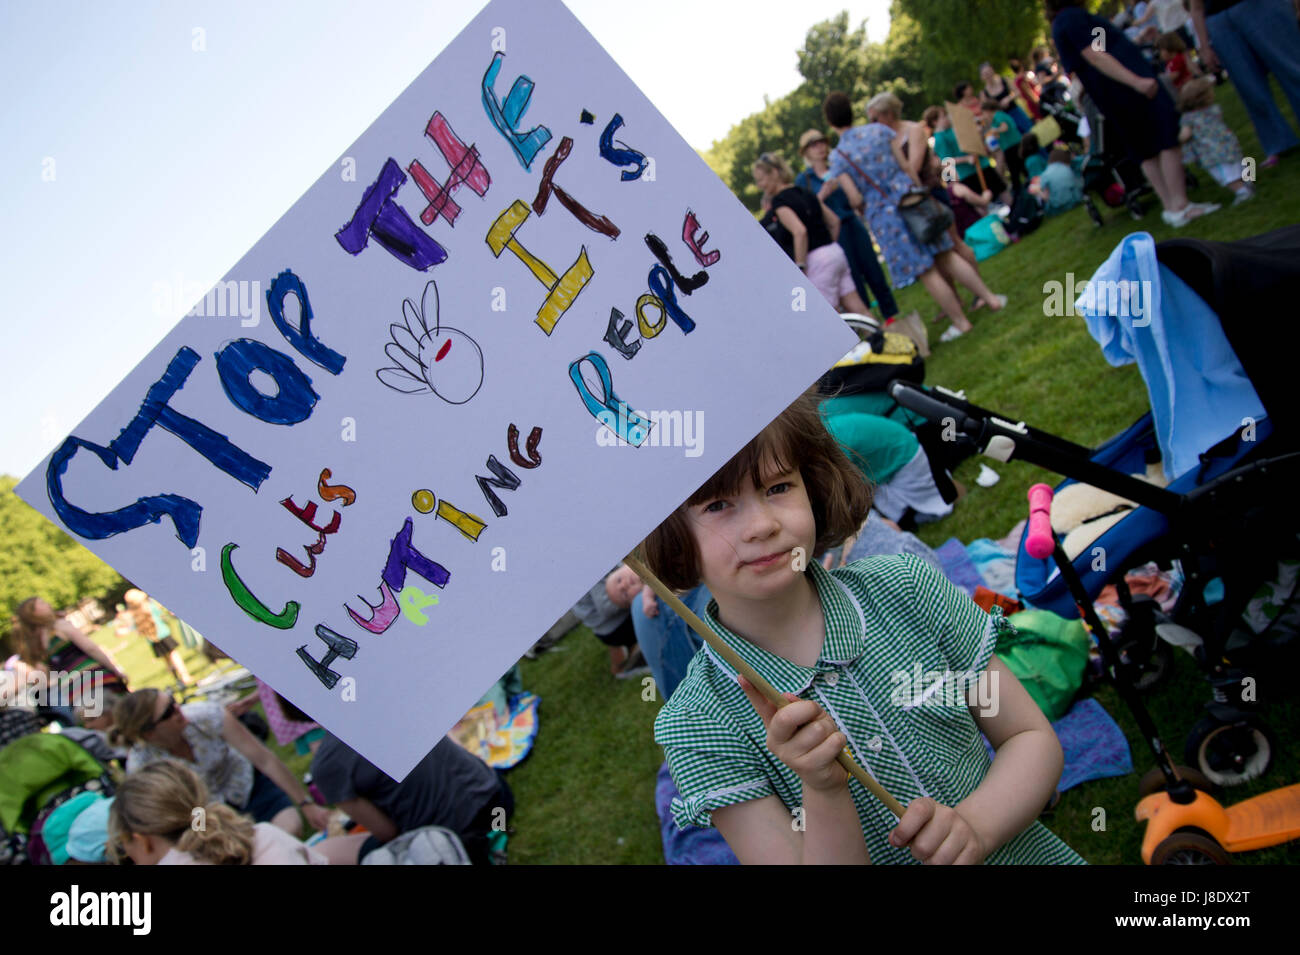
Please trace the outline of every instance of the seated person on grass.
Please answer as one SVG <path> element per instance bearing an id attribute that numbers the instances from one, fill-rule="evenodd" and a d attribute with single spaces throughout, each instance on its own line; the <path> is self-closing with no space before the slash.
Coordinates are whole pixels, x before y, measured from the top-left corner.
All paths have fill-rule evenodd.
<path id="1" fill-rule="evenodd" d="M 359 848 L 358 859 L 405 832 L 433 824 L 456 832 L 473 864 L 490 863 L 489 834 L 512 814 L 515 800 L 509 786 L 495 770 L 445 736 L 399 784 L 334 736 L 326 733 L 311 763 L 312 780 L 329 803 L 336 805 L 371 834 Z"/>
<path id="2" fill-rule="evenodd" d="M 632 588 L 639 592 L 641 584 L 629 568 L 621 564 L 594 586 L 572 608 L 575 614 L 609 650 L 611 675 L 619 679 L 625 679 L 645 673 L 644 658 L 637 646 L 637 640 L 628 609 L 635 594 L 627 592 Z"/>
<path id="3" fill-rule="evenodd" d="M 1062 149 L 1053 149 L 1048 165 L 1041 176 L 1039 186 L 1040 196 L 1044 201 L 1046 214 L 1051 215 L 1065 211 L 1082 202 L 1083 196 L 1083 179 L 1073 168 L 1069 151 Z"/>

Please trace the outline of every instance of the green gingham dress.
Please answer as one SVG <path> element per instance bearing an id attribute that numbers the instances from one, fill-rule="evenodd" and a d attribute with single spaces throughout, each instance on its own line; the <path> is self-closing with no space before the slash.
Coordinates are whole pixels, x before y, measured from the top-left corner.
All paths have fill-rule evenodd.
<path id="1" fill-rule="evenodd" d="M 808 569 L 821 600 L 827 630 L 821 655 L 815 667 L 803 667 L 761 649 L 718 623 L 716 602 L 710 602 L 705 618 L 710 627 L 779 691 L 818 701 L 847 735 L 850 749 L 860 765 L 904 805 L 925 795 L 951 807 L 971 795 L 991 765 L 960 688 L 964 675 L 984 672 L 993 653 L 998 629 L 1009 625 L 999 614 L 988 615 L 925 561 L 911 555 L 866 558 L 829 573 L 814 561 Z M 655 720 L 655 738 L 662 746 L 680 796 L 671 807 L 678 825 L 710 826 L 712 810 L 775 794 L 791 811 L 802 804 L 801 780 L 767 749 L 765 727 L 736 682 L 734 670 L 706 647 L 694 657 L 686 676 Z M 1038 821 L 986 858 L 989 864 L 1083 864 L 1083 859 Z M 893 848 L 886 839 L 898 820 L 856 781 L 848 781 L 874 864 L 913 864 L 910 848 Z"/>

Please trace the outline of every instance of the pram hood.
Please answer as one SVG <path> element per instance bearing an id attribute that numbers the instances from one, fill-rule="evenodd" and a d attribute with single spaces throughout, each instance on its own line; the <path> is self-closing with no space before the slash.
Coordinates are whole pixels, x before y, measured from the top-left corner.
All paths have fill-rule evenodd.
<path id="1" fill-rule="evenodd" d="M 1300 347 L 1300 327 L 1295 314 L 1295 295 L 1300 285 L 1300 226 L 1292 226 L 1229 243 L 1197 239 L 1177 239 L 1161 242 L 1156 249 L 1159 261 L 1179 276 L 1217 315 L 1226 337 L 1274 423 L 1274 438 L 1294 447 L 1300 434 L 1300 405 L 1288 385 Z"/>
<path id="2" fill-rule="evenodd" d="M 1199 465 L 1199 455 L 1250 421 L 1264 418 L 1265 407 L 1232 348 L 1215 311 L 1172 270 L 1158 261 L 1155 242 L 1147 232 L 1128 235 L 1089 281 L 1074 305 L 1109 363 L 1117 366 L 1137 362 L 1148 390 L 1157 439 L 1167 475 L 1173 480 Z"/>

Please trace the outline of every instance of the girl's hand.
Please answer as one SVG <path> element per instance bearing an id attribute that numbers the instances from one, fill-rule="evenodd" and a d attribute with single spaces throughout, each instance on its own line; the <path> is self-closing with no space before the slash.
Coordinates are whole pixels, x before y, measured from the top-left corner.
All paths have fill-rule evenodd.
<path id="1" fill-rule="evenodd" d="M 910 846 L 913 857 L 924 864 L 981 864 L 987 853 L 975 830 L 955 809 L 938 803 L 928 797 L 910 802 L 898 825 L 889 836 L 889 843 L 896 847 Z"/>
<path id="2" fill-rule="evenodd" d="M 790 703 L 779 709 L 765 698 L 742 675 L 738 683 L 767 727 L 767 743 L 769 750 L 799 776 L 805 788 L 829 792 L 847 786 L 848 773 L 835 762 L 837 756 L 847 743 L 847 738 L 818 704 L 787 693 L 783 695 Z"/>

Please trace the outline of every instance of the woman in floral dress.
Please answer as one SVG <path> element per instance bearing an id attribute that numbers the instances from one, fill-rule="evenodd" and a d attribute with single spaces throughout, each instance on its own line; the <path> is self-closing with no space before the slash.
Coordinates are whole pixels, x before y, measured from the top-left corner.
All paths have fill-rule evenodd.
<path id="1" fill-rule="evenodd" d="M 864 214 L 886 260 L 892 285 L 898 290 L 919 281 L 953 323 L 940 340 L 951 340 L 972 328 L 948 279 L 973 291 L 996 312 L 1005 306 L 1006 298 L 992 293 L 969 263 L 957 255 L 946 231 L 934 244 L 922 245 L 912 236 L 897 208 L 900 199 L 920 186 L 902 166 L 901 135 L 879 122 L 851 128 L 851 103 L 844 93 L 832 93 L 823 104 L 827 121 L 841 138 L 832 153 L 823 192 L 842 186 L 857 209 L 865 206 Z"/>

